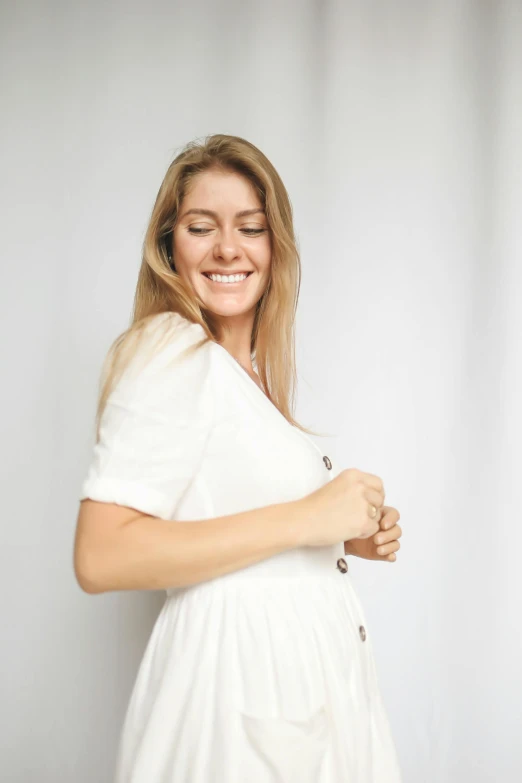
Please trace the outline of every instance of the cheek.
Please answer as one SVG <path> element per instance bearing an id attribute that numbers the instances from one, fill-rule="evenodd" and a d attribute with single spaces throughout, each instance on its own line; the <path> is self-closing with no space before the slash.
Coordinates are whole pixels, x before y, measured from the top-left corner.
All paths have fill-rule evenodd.
<path id="1" fill-rule="evenodd" d="M 257 262 L 260 267 L 266 271 L 270 270 L 272 252 L 270 239 L 266 239 L 259 243 L 255 251 L 255 257 Z"/>
<path id="2" fill-rule="evenodd" d="M 197 244 L 191 241 L 191 237 L 181 235 L 175 237 L 174 244 L 174 258 L 177 259 L 180 264 L 184 265 L 188 268 L 199 264 L 206 251 L 206 245 L 200 238 Z"/>

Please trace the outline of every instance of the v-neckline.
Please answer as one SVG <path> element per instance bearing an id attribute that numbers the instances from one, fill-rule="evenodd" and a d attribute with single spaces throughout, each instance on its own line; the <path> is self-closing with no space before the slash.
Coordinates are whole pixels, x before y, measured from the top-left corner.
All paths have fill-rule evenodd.
<path id="1" fill-rule="evenodd" d="M 291 423 L 286 418 L 257 383 L 253 380 L 249 374 L 231 354 L 227 349 L 215 340 L 214 343 L 221 352 L 226 355 L 227 359 L 242 377 L 246 378 L 248 383 L 255 389 L 256 393 L 262 396 L 265 404 L 279 417 L 289 426 L 292 427 Z"/>
<path id="2" fill-rule="evenodd" d="M 254 387 L 255 395 L 261 395 L 264 400 L 259 399 L 259 404 L 265 405 L 268 412 L 276 418 L 282 424 L 289 428 L 289 430 L 298 434 L 307 443 L 315 449 L 324 461 L 321 449 L 315 441 L 298 427 L 292 424 L 288 420 L 268 397 L 267 395 L 240 364 L 230 353 L 226 348 L 215 340 L 209 341 L 217 347 L 220 353 L 226 355 L 226 359 L 231 366 L 234 367 L 240 376 L 247 379 L 246 382 Z M 189 321 L 178 313 L 180 318 L 193 326 L 197 326 L 202 331 L 202 327 Z M 332 479 L 331 471 L 329 471 L 329 478 Z"/>
<path id="3" fill-rule="evenodd" d="M 225 354 L 229 363 L 234 367 L 241 377 L 246 378 L 248 384 L 254 387 L 256 394 L 261 395 L 264 403 L 279 420 L 292 430 L 302 436 L 306 442 L 312 445 L 323 458 L 322 452 L 317 443 L 299 428 L 291 424 L 288 420 L 266 394 L 250 376 L 248 373 L 230 353 L 226 348 L 216 341 L 213 341 L 214 345 L 220 350 L 220 352 Z M 330 479 L 333 477 L 330 474 Z"/>

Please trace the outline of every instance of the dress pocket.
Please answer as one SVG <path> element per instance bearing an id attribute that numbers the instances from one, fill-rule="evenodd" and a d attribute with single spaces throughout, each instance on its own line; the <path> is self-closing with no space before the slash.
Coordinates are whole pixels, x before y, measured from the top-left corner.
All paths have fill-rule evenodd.
<path id="1" fill-rule="evenodd" d="M 279 717 L 262 717 L 241 711 L 240 714 L 243 732 L 242 763 L 243 772 L 248 775 L 248 783 L 308 783 L 317 783 L 322 765 L 330 740 L 330 729 L 326 708 L 323 704 L 302 719 L 291 720 Z"/>

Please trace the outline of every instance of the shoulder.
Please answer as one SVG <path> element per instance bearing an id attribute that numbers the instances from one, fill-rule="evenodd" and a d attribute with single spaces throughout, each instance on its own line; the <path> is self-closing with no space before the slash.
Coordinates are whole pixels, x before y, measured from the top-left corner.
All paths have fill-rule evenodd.
<path id="1" fill-rule="evenodd" d="M 149 348 L 162 340 L 163 337 L 168 338 L 168 343 L 173 350 L 180 349 L 188 345 L 197 343 L 197 341 L 206 337 L 205 329 L 198 323 L 193 323 L 177 312 L 168 311 L 153 315 L 145 319 L 140 331 L 143 337 L 143 341 Z"/>
<path id="2" fill-rule="evenodd" d="M 148 318 L 137 331 L 134 344 L 135 354 L 140 358 L 147 359 L 160 365 L 165 361 L 182 357 L 187 349 L 195 350 L 200 347 L 205 347 L 209 344 L 202 345 L 207 337 L 206 332 L 200 324 L 191 322 L 177 312 L 164 312 Z"/>
<path id="3" fill-rule="evenodd" d="M 203 391 L 211 369 L 211 349 L 212 341 L 207 339 L 206 332 L 200 324 L 192 322 L 175 312 L 163 312 L 150 317 L 141 325 L 129 334 L 128 344 L 123 347 L 122 363 L 123 369 L 118 386 L 118 393 L 123 395 L 147 392 L 155 396 L 181 385 L 188 391 Z"/>

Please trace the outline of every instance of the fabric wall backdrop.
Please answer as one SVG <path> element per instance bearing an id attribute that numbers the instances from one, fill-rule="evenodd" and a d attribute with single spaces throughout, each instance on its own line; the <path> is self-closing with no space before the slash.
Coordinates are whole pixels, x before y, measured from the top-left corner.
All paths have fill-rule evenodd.
<path id="1" fill-rule="evenodd" d="M 12 783 L 109 782 L 124 712 L 143 649 L 164 596 L 161 592 L 85 595 L 76 585 L 72 569 L 72 548 L 80 485 L 90 458 L 98 374 L 108 344 L 128 325 L 143 234 L 160 181 L 172 157 L 187 140 L 217 131 L 244 136 L 262 148 L 280 171 L 293 200 L 303 262 L 303 279 L 298 319 L 299 419 L 329 437 L 316 439 L 331 458 L 382 476 L 389 504 L 399 507 L 404 534 L 397 563 L 350 562 L 373 636 L 382 687 L 407 783 L 514 783 L 522 779 L 521 721 L 520 492 L 521 284 L 520 241 L 522 105 L 522 7 L 520 2 L 225 2 L 98 2 L 10 4 L 2 9 L 2 56 L 4 67 L 2 170 L 3 264 L 3 517 L 2 778 Z"/>

